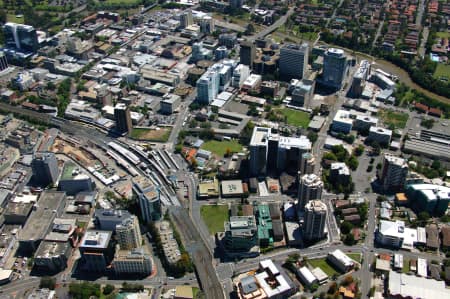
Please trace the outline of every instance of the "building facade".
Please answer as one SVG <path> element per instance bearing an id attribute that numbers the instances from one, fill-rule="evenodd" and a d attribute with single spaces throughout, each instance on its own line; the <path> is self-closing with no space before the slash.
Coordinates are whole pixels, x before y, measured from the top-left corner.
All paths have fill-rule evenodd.
<path id="1" fill-rule="evenodd" d="M 246 65 L 251 69 L 253 68 L 253 61 L 255 60 L 256 56 L 256 47 L 254 43 L 249 41 L 244 41 L 240 43 L 240 63 Z"/>
<path id="2" fill-rule="evenodd" d="M 308 64 L 309 47 L 307 43 L 304 43 L 300 45 L 292 44 L 288 44 L 282 47 L 280 51 L 279 68 L 280 77 L 284 79 L 302 79 L 305 75 Z"/>
<path id="3" fill-rule="evenodd" d="M 129 250 L 137 248 L 142 246 L 142 240 L 141 233 L 139 225 L 139 222 L 137 217 L 133 215 L 130 218 L 126 219 L 116 226 L 116 234 L 119 245 L 121 249 L 125 250 Z"/>
<path id="4" fill-rule="evenodd" d="M 403 189 L 408 172 L 408 165 L 405 159 L 395 156 L 389 154 L 385 154 L 383 158 L 382 168 L 379 171 L 378 176 L 381 182 L 382 187 L 384 191 L 399 191 Z"/>
<path id="5" fill-rule="evenodd" d="M 120 133 L 127 133 L 131 132 L 132 128 L 132 123 L 130 109 L 126 104 L 122 103 L 118 103 L 114 108 L 114 116 L 116 124 L 116 130 Z"/>
<path id="6" fill-rule="evenodd" d="M 318 240 L 322 239 L 326 236 L 325 231 L 327 212 L 326 205 L 322 201 L 318 200 L 311 200 L 305 205 L 304 214 L 304 221 L 302 229 L 303 233 L 303 238 L 309 241 L 314 240 Z"/>
<path id="7" fill-rule="evenodd" d="M 341 88 L 346 75 L 348 69 L 348 65 L 347 58 L 343 50 L 334 48 L 329 48 L 324 54 L 323 77 L 323 84 L 327 86 L 335 89 L 339 89 Z"/>
<path id="8" fill-rule="evenodd" d="M 298 209 L 299 211 L 303 210 L 307 203 L 312 200 L 320 200 L 322 196 L 323 187 L 323 183 L 319 176 L 311 174 L 300 175 L 299 180 L 298 205 Z"/>
<path id="9" fill-rule="evenodd" d="M 54 184 L 57 182 L 59 174 L 58 163 L 57 159 L 55 154 L 51 152 L 39 152 L 34 155 L 31 166 L 33 173 L 33 180 L 43 186 L 46 186 L 50 184 Z"/>

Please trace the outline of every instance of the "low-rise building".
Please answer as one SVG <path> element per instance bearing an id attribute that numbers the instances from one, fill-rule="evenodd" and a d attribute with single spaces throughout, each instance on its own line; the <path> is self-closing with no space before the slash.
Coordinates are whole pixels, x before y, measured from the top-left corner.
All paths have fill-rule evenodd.
<path id="1" fill-rule="evenodd" d="M 135 274 L 142 275 L 149 275 L 152 271 L 152 260 L 149 254 L 145 253 L 143 248 L 136 248 L 132 250 L 117 250 L 114 257 L 113 266 L 114 270 L 117 275 Z"/>
<path id="2" fill-rule="evenodd" d="M 420 277 L 412 275 L 408 275 L 403 273 L 399 273 L 394 271 L 390 271 L 388 277 L 389 277 L 388 281 L 387 290 L 390 298 L 420 298 L 425 299 L 444 298 L 448 298 L 450 295 L 450 290 L 446 288 L 444 281 L 439 281 L 432 279 L 428 279 L 424 277 Z"/>
<path id="3" fill-rule="evenodd" d="M 307 286 L 311 286 L 313 284 L 318 282 L 317 279 L 309 269 L 305 266 L 304 266 L 300 268 L 298 268 L 296 273 L 302 283 Z"/>
<path id="4" fill-rule="evenodd" d="M 422 211 L 427 211 L 431 215 L 435 215 L 439 216 L 443 215 L 447 211 L 450 201 L 450 188 L 443 186 L 431 184 L 412 184 L 408 185 L 405 192 L 411 207 L 417 212 Z"/>
<path id="5" fill-rule="evenodd" d="M 241 180 L 229 180 L 225 181 L 221 181 L 221 189 L 222 197 L 240 197 L 244 195 L 243 187 L 242 182 Z"/>
<path id="6" fill-rule="evenodd" d="M 219 182 L 215 178 L 211 181 L 208 181 L 202 182 L 198 184 L 198 192 L 197 194 L 199 199 L 206 199 L 216 197 L 220 196 L 219 195 Z"/>
<path id="7" fill-rule="evenodd" d="M 353 120 L 350 116 L 350 112 L 343 110 L 338 110 L 336 113 L 335 117 L 333 119 L 331 127 L 331 130 L 335 132 L 347 134 L 352 130 L 353 124 Z"/>
<path id="8" fill-rule="evenodd" d="M 345 185 L 349 183 L 350 179 L 350 170 L 346 164 L 342 162 L 336 162 L 331 164 L 330 173 L 330 178 L 331 182 L 336 182 L 334 183 Z"/>
<path id="9" fill-rule="evenodd" d="M 371 126 L 369 130 L 369 134 L 367 138 L 367 142 L 377 142 L 380 144 L 389 145 L 391 141 L 392 135 L 392 131 L 381 127 Z"/>
<path id="10" fill-rule="evenodd" d="M 72 162 L 66 162 L 59 181 L 58 186 L 58 190 L 64 191 L 69 195 L 75 195 L 79 192 L 86 191 L 93 191 L 95 187 L 93 180 L 87 174 L 82 172 L 80 168 Z"/>
<path id="11" fill-rule="evenodd" d="M 53 273 L 59 272 L 63 270 L 67 267 L 67 262 L 71 254 L 72 248 L 69 242 L 43 241 L 42 241 L 39 246 L 35 254 L 33 262 L 34 262 L 34 267 Z"/>
<path id="12" fill-rule="evenodd" d="M 181 97 L 177 95 L 173 94 L 168 94 L 164 96 L 160 103 L 160 111 L 165 114 L 171 114 L 178 108 L 181 103 Z"/>
<path id="13" fill-rule="evenodd" d="M 232 217 L 231 216 L 229 221 L 225 223 L 224 247 L 229 251 L 234 252 L 246 252 L 251 250 L 258 245 L 258 229 L 256 224 L 256 220 L 254 216 L 236 216 Z"/>
<path id="14" fill-rule="evenodd" d="M 333 265 L 340 271 L 344 273 L 347 272 L 354 267 L 355 263 L 355 262 L 340 250 L 336 249 L 335 251 L 331 252 L 327 255 L 327 260 Z"/>

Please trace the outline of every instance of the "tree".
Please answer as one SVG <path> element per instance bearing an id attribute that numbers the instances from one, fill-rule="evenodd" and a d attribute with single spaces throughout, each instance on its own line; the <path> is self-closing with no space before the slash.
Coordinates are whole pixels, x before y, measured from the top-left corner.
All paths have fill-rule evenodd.
<path id="1" fill-rule="evenodd" d="M 364 152 L 364 146 L 360 144 L 357 148 L 355 148 L 354 152 L 353 152 L 355 156 L 361 156 Z"/>
<path id="2" fill-rule="evenodd" d="M 310 131 L 307 136 L 309 140 L 313 143 L 315 143 L 316 142 L 318 138 L 318 134 L 316 132 L 312 131 Z"/>
<path id="3" fill-rule="evenodd" d="M 418 216 L 418 220 L 425 222 L 429 220 L 430 219 L 430 215 L 427 211 L 423 211 L 419 213 Z"/>
<path id="4" fill-rule="evenodd" d="M 350 234 L 347 234 L 344 240 L 344 244 L 348 246 L 350 246 L 355 244 L 355 240 L 353 234 L 349 233 Z"/>
<path id="5" fill-rule="evenodd" d="M 56 285 L 56 278 L 51 277 L 47 276 L 43 276 L 40 281 L 39 288 L 46 288 L 52 290 L 54 290 Z"/>
<path id="6" fill-rule="evenodd" d="M 114 293 L 115 287 L 113 285 L 107 284 L 103 289 L 103 293 L 104 295 L 108 295 L 112 293 L 113 291 Z"/>
<path id="7" fill-rule="evenodd" d="M 359 164 L 359 163 L 356 157 L 355 156 L 351 156 L 349 160 L 348 161 L 348 165 L 352 170 L 356 170 Z"/>
<path id="8" fill-rule="evenodd" d="M 230 154 L 232 153 L 229 147 L 228 149 L 227 147 L 224 157 L 228 157 L 232 155 Z"/>
<path id="9" fill-rule="evenodd" d="M 349 234 L 352 228 L 353 228 L 353 224 L 347 221 L 344 221 L 341 225 L 340 227 L 342 235 L 343 234 Z"/>

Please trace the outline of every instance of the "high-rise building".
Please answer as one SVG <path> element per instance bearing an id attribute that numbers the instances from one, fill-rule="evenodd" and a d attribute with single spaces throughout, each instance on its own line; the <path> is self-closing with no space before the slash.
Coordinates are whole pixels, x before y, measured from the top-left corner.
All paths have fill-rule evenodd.
<path id="1" fill-rule="evenodd" d="M 297 173 L 300 168 L 301 156 L 305 153 L 310 151 L 312 146 L 310 141 L 306 136 L 296 137 L 284 137 L 272 132 L 270 128 L 260 127 L 255 127 L 252 136 L 250 143 L 250 175 L 255 176 L 267 173 L 280 173 L 284 171 L 291 173 Z"/>
<path id="2" fill-rule="evenodd" d="M 133 179 L 133 192 L 137 195 L 143 221 L 147 223 L 151 221 L 155 221 L 160 220 L 162 214 L 161 205 L 160 192 L 158 188 L 150 181 L 142 177 L 138 177 L 137 179 Z"/>
<path id="3" fill-rule="evenodd" d="M 405 159 L 389 154 L 385 154 L 383 158 L 383 166 L 379 171 L 378 176 L 380 180 L 384 191 L 398 191 L 403 189 L 408 172 L 408 165 Z"/>
<path id="4" fill-rule="evenodd" d="M 203 33 L 210 34 L 214 32 L 215 30 L 215 19 L 210 16 L 204 16 L 200 21 L 200 31 Z"/>
<path id="5" fill-rule="evenodd" d="M 250 69 L 247 65 L 241 64 L 240 64 L 233 70 L 232 79 L 232 86 L 238 88 L 240 88 L 248 77 L 250 76 Z"/>
<path id="6" fill-rule="evenodd" d="M 20 24 L 12 23 L 6 23 L 3 28 L 4 32 L 5 42 L 5 47 L 10 48 L 16 49 L 20 51 L 27 52 L 36 52 L 39 46 L 37 34 L 36 30 L 32 26 Z"/>
<path id="7" fill-rule="evenodd" d="M 58 162 L 54 153 L 50 152 L 37 152 L 34 157 L 31 165 L 33 173 L 33 180 L 37 183 L 43 186 L 46 186 L 50 184 L 55 184 L 57 180 L 59 175 Z"/>
<path id="8" fill-rule="evenodd" d="M 86 270 L 92 272 L 103 272 L 106 268 L 111 262 L 114 256 L 114 247 L 111 241 L 112 232 L 106 231 L 88 230 L 84 235 L 78 247 L 81 255 L 81 266 Z"/>
<path id="9" fill-rule="evenodd" d="M 323 78 L 322 83 L 327 86 L 336 89 L 340 89 L 344 80 L 348 69 L 348 65 L 347 58 L 343 50 L 334 48 L 329 48 L 324 55 L 323 74 Z"/>
<path id="10" fill-rule="evenodd" d="M 311 174 L 314 172 L 315 166 L 315 159 L 312 153 L 308 152 L 303 154 L 302 155 L 300 165 L 300 171 L 301 175 L 310 174 Z"/>
<path id="11" fill-rule="evenodd" d="M 366 60 L 362 60 L 358 69 L 353 76 L 352 84 L 351 87 L 350 92 L 353 96 L 357 97 L 361 95 L 364 89 L 366 80 L 367 80 L 370 73 L 370 70 L 371 66 L 370 62 Z"/>
<path id="12" fill-rule="evenodd" d="M 319 240 L 325 238 L 325 231 L 327 212 L 326 204 L 319 200 L 311 200 L 305 205 L 304 216 L 304 220 L 302 228 L 303 234 L 303 238 L 306 240 Z"/>
<path id="13" fill-rule="evenodd" d="M 192 11 L 190 10 L 185 10 L 180 16 L 180 22 L 181 28 L 185 28 L 193 24 L 193 20 Z"/>
<path id="14" fill-rule="evenodd" d="M 284 79 L 294 79 L 292 78 L 301 79 L 304 77 L 306 69 L 308 65 L 308 61 L 309 47 L 307 43 L 303 43 L 302 45 L 288 44 L 281 48 L 280 53 L 279 65 L 279 69 L 280 77 Z"/>
<path id="15" fill-rule="evenodd" d="M 0 72 L 8 68 L 8 63 L 5 53 L 2 51 L 0 51 Z"/>
<path id="16" fill-rule="evenodd" d="M 225 248 L 229 251 L 249 251 L 253 247 L 258 246 L 258 228 L 256 223 L 255 216 L 230 216 L 230 221 L 225 223 L 225 229 L 224 244 Z"/>
<path id="17" fill-rule="evenodd" d="M 117 103 L 114 109 L 114 116 L 116 124 L 116 128 L 117 132 L 123 133 L 127 133 L 131 132 L 132 128 L 132 123 L 130 110 L 128 106 L 126 104 L 122 103 Z"/>
<path id="18" fill-rule="evenodd" d="M 256 56 L 256 47 L 254 43 L 249 41 L 242 41 L 240 44 L 240 63 L 249 66 L 251 70 L 253 67 L 253 61 L 255 60 Z"/>
<path id="19" fill-rule="evenodd" d="M 207 49 L 203 46 L 203 42 L 200 41 L 200 42 L 193 43 L 192 48 L 192 53 L 191 57 L 190 62 L 195 63 L 201 60 L 210 60 L 212 57 L 212 51 L 208 49 Z"/>
<path id="20" fill-rule="evenodd" d="M 319 176 L 315 174 L 306 174 L 300 176 L 299 181 L 298 204 L 298 210 L 301 211 L 309 201 L 319 199 L 321 199 L 323 187 L 323 183 Z"/>
<path id="21" fill-rule="evenodd" d="M 210 69 L 201 76 L 198 80 L 196 84 L 197 90 L 197 102 L 204 104 L 209 104 L 215 99 L 218 94 L 220 85 L 220 77 L 218 72 L 214 69 Z"/>
<path id="22" fill-rule="evenodd" d="M 117 239 L 121 249 L 125 250 L 129 250 L 137 248 L 142 246 L 142 240 L 141 233 L 139 225 L 139 222 L 137 217 L 133 215 L 129 218 L 125 219 L 124 221 L 116 226 L 116 231 Z"/>

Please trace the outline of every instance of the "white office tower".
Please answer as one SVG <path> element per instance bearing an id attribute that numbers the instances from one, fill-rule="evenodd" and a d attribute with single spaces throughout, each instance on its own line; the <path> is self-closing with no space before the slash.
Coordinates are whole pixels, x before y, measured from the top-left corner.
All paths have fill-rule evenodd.
<path id="1" fill-rule="evenodd" d="M 327 213 L 327 209 L 326 204 L 319 200 L 311 200 L 306 204 L 304 214 L 304 220 L 302 228 L 303 234 L 303 238 L 306 240 L 318 240 L 323 239 L 326 235 L 325 230 Z"/>
<path id="2" fill-rule="evenodd" d="M 220 75 L 215 69 L 210 69 L 201 76 L 198 80 L 196 84 L 197 90 L 197 102 L 204 104 L 209 104 L 215 99 L 218 94 L 220 85 Z"/>
<path id="3" fill-rule="evenodd" d="M 121 224 L 116 225 L 116 233 L 119 245 L 121 249 L 128 250 L 136 248 L 142 246 L 142 241 L 138 218 L 134 215 L 124 220 Z"/>
<path id="4" fill-rule="evenodd" d="M 367 80 L 370 73 L 370 70 L 371 66 L 370 62 L 366 60 L 362 60 L 358 69 L 353 76 L 352 85 L 350 91 L 350 92 L 353 96 L 357 97 L 361 95 L 364 89 L 366 81 Z"/>
<path id="5" fill-rule="evenodd" d="M 402 158 L 389 154 L 385 154 L 383 158 L 383 166 L 379 171 L 378 176 L 381 182 L 384 191 L 399 191 L 403 189 L 408 172 L 408 165 L 406 160 Z"/>
<path id="6" fill-rule="evenodd" d="M 304 77 L 306 69 L 308 65 L 308 59 L 309 47 L 307 43 L 303 43 L 302 45 L 288 44 L 281 48 L 280 52 L 279 65 L 279 69 L 280 77 L 287 79 L 294 79 L 292 78 L 301 79 Z"/>
<path id="7" fill-rule="evenodd" d="M 233 72 L 232 79 L 232 86 L 236 88 L 241 88 L 244 82 L 250 75 L 250 71 L 249 66 L 243 64 L 239 64 L 234 70 Z"/>
<path id="8" fill-rule="evenodd" d="M 320 177 L 315 174 L 306 174 L 300 176 L 299 181 L 298 204 L 298 211 L 301 211 L 309 201 L 319 199 L 321 199 L 323 187 L 323 183 Z"/>

